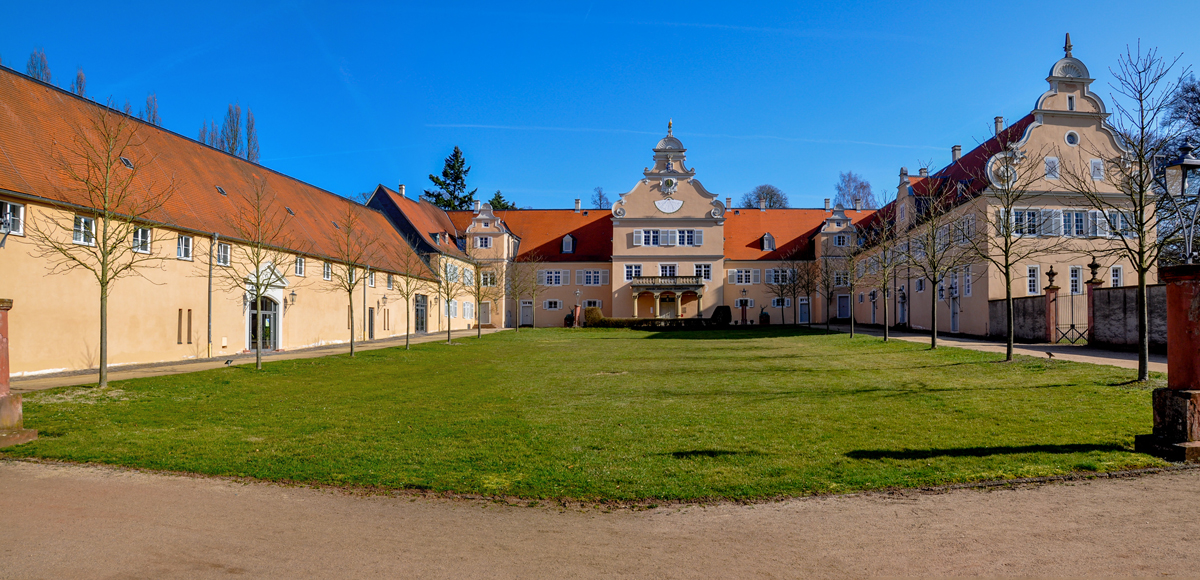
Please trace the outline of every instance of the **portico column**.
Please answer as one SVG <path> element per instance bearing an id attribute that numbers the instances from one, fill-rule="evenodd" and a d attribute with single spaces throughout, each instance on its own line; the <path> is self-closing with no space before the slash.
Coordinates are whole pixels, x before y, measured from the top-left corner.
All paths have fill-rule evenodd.
<path id="1" fill-rule="evenodd" d="M 640 293 L 635 291 L 633 294 L 633 318 L 638 318 L 638 304 L 640 296 Z"/>
<path id="2" fill-rule="evenodd" d="M 661 318 L 661 314 L 660 293 L 656 292 L 653 294 L 654 298 L 654 307 L 653 318 Z"/>
<path id="3" fill-rule="evenodd" d="M 36 430 L 23 429 L 23 420 L 21 395 L 10 393 L 9 329 L 8 324 L 8 315 L 14 303 L 11 299 L 0 299 L 0 448 L 25 443 L 36 439 Z"/>
<path id="4" fill-rule="evenodd" d="M 702 295 L 697 292 L 697 301 L 698 317 L 703 319 L 703 310 Z"/>

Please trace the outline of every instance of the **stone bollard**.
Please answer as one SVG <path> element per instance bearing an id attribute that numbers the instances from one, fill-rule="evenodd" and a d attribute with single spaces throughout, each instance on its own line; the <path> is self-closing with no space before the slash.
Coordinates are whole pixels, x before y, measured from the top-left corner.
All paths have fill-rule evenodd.
<path id="1" fill-rule="evenodd" d="M 1173 461 L 1200 462 L 1200 264 L 1159 268 L 1159 277 L 1166 283 L 1168 332 L 1168 387 L 1153 390 L 1153 433 L 1135 437 L 1135 450 Z"/>
<path id="2" fill-rule="evenodd" d="M 10 392 L 9 334 L 8 315 L 14 302 L 10 299 L 0 299 L 0 448 L 25 443 L 36 439 L 36 430 L 23 429 L 23 420 L 21 396 Z"/>

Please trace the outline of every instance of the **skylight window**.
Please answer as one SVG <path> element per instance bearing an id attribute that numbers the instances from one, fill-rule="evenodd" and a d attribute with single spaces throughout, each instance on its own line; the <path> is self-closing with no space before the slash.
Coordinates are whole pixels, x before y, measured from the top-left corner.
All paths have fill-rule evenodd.
<path id="1" fill-rule="evenodd" d="M 121 155 L 120 160 L 123 165 L 129 169 L 133 169 L 134 167 L 133 163 L 127 158 Z"/>
<path id="2" fill-rule="evenodd" d="M 220 186 L 216 186 L 216 189 L 219 193 L 220 194 L 224 196 L 228 196 L 225 190 Z"/>
<path id="3" fill-rule="evenodd" d="M 331 222 L 335 228 L 340 230 L 340 228 L 337 223 L 338 222 L 332 221 Z"/>
<path id="4" fill-rule="evenodd" d="M 285 206 L 285 208 L 288 214 L 292 216 L 294 216 L 296 215 L 293 210 L 289 207 Z"/>

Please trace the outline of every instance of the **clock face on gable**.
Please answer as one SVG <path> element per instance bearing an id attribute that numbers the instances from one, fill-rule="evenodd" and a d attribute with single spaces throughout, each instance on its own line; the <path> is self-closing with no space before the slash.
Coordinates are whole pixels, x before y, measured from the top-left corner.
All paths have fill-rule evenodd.
<path id="1" fill-rule="evenodd" d="M 674 194 L 676 190 L 678 185 L 676 180 L 672 178 L 666 178 L 662 180 L 660 185 L 660 189 L 663 195 L 669 195 Z"/>

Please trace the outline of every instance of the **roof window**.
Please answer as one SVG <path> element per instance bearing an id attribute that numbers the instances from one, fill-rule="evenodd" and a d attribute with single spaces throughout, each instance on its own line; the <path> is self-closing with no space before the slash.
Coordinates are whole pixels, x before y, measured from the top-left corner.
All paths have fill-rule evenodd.
<path id="1" fill-rule="evenodd" d="M 134 167 L 133 163 L 127 158 L 121 155 L 120 160 L 123 165 L 129 169 L 133 169 Z"/>
<path id="2" fill-rule="evenodd" d="M 561 250 L 563 254 L 574 253 L 575 243 L 575 239 L 572 235 L 568 234 L 563 237 L 562 242 L 562 246 Z"/>
<path id="3" fill-rule="evenodd" d="M 285 205 L 285 209 L 289 215 L 293 216 L 297 215 L 295 213 L 290 207 L 286 206 Z"/>
<path id="4" fill-rule="evenodd" d="M 220 186 L 216 186 L 216 190 L 218 191 L 220 195 L 224 196 L 228 196 L 225 190 Z"/>
<path id="5" fill-rule="evenodd" d="M 336 229 L 340 230 L 340 228 L 336 221 L 331 221 L 331 222 L 335 228 Z"/>
<path id="6" fill-rule="evenodd" d="M 775 240 L 773 236 L 769 233 L 765 233 L 762 238 L 762 251 L 773 251 L 776 249 Z"/>

